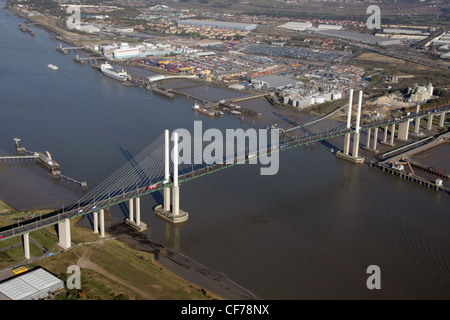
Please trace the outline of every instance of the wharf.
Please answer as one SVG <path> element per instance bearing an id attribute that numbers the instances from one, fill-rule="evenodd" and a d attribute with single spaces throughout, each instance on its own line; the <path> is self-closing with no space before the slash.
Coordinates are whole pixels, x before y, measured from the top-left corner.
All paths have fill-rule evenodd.
<path id="1" fill-rule="evenodd" d="M 406 151 L 400 154 L 397 154 L 387 159 L 376 162 L 370 162 L 369 165 L 374 166 L 382 170 L 391 174 L 396 175 L 406 180 L 408 180 L 438 191 L 442 191 L 450 195 L 450 188 L 442 184 L 442 179 L 450 179 L 450 174 L 435 168 L 427 166 L 411 159 L 413 155 L 446 142 L 450 139 L 450 131 L 437 137 L 430 137 L 411 144 L 414 145 L 428 141 L 427 143 L 419 145 L 418 147 Z M 438 177 L 434 182 L 426 178 L 417 175 L 412 169 L 413 168 L 418 169 Z M 412 172 L 408 172 L 392 165 L 399 162 L 402 163 L 408 163 L 411 167 Z M 396 149 L 380 156 L 381 159 L 385 159 L 385 155 L 395 153 Z M 403 149 L 409 147 L 408 145 L 398 149 Z"/>
<path id="2" fill-rule="evenodd" d="M 23 32 L 27 32 L 31 34 L 33 37 L 35 34 L 32 29 L 28 27 L 25 23 L 21 23 L 23 24 L 19 24 L 19 29 Z"/>
<path id="3" fill-rule="evenodd" d="M 174 94 L 171 89 L 167 89 L 167 90 L 156 87 L 153 87 L 152 89 L 154 93 L 164 96 L 168 98 L 172 99 L 174 98 Z"/>

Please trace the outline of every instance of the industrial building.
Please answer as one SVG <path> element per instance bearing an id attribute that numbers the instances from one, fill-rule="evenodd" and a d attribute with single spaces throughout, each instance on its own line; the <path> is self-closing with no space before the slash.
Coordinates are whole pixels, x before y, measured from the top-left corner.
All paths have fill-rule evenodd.
<path id="1" fill-rule="evenodd" d="M 180 26 L 207 26 L 215 28 L 220 28 L 231 29 L 249 31 L 253 30 L 257 28 L 257 24 L 249 24 L 243 23 L 229 22 L 217 21 L 199 20 L 189 19 L 187 20 L 183 20 L 178 22 L 179 27 Z"/>
<path id="2" fill-rule="evenodd" d="M 251 78 L 251 82 L 255 88 L 261 89 L 276 90 L 281 90 L 292 87 L 293 86 L 299 82 L 290 78 L 276 75 L 265 75 L 267 76 L 256 77 L 252 79 Z"/>
<path id="3" fill-rule="evenodd" d="M 42 268 L 37 269 L 33 270 L 0 283 L 0 300 L 38 300 L 47 298 L 49 294 L 65 287 L 63 281 Z"/>
<path id="4" fill-rule="evenodd" d="M 339 38 L 363 43 L 374 44 L 385 46 L 401 44 L 402 39 L 398 38 L 395 39 L 391 38 L 387 38 L 365 34 L 357 32 L 340 30 L 326 29 L 310 29 L 307 31 L 313 31 L 320 34 Z"/>
<path id="5" fill-rule="evenodd" d="M 303 31 L 312 27 L 312 23 L 308 22 L 288 22 L 278 27 L 283 28 L 298 31 Z"/>

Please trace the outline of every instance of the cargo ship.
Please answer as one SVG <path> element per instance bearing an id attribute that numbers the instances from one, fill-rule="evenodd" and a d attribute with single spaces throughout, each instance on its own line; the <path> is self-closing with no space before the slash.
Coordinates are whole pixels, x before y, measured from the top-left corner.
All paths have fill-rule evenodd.
<path id="1" fill-rule="evenodd" d="M 121 71 L 117 70 L 113 70 L 115 69 L 107 62 L 102 64 L 101 63 L 100 69 L 103 74 L 117 80 L 121 81 L 125 81 L 130 80 L 131 77 L 127 74 L 127 72 L 122 69 Z"/>
<path id="2" fill-rule="evenodd" d="M 210 116 L 214 117 L 215 115 L 216 114 L 212 112 L 207 110 L 207 109 L 200 107 L 196 102 L 195 105 L 192 107 L 193 109 L 194 110 L 207 115 Z"/>

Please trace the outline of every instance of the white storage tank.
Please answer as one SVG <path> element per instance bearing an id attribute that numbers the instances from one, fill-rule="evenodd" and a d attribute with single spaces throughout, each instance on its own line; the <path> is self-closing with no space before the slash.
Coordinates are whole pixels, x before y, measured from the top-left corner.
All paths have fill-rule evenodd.
<path id="1" fill-rule="evenodd" d="M 283 102 L 284 104 L 288 104 L 290 99 L 288 98 L 290 97 L 287 96 L 283 97 Z"/>
<path id="2" fill-rule="evenodd" d="M 320 95 L 318 96 L 316 96 L 315 99 L 315 103 L 323 103 L 325 101 L 324 96 Z"/>
<path id="3" fill-rule="evenodd" d="M 342 96 L 341 92 L 336 92 L 332 94 L 332 98 L 333 100 L 337 100 L 342 98 Z"/>
<path id="4" fill-rule="evenodd" d="M 325 93 L 326 94 L 323 94 L 325 102 L 326 101 L 330 101 L 332 97 L 332 93 Z"/>

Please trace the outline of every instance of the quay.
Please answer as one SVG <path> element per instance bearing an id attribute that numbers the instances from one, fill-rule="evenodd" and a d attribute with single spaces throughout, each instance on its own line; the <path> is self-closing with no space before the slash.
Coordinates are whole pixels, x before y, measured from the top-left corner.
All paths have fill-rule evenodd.
<path id="1" fill-rule="evenodd" d="M 19 25 L 19 29 L 23 32 L 27 32 L 31 34 L 32 36 L 36 36 L 35 35 L 34 31 L 30 28 L 24 23 L 20 24 Z"/>
<path id="2" fill-rule="evenodd" d="M 437 145 L 448 142 L 450 139 L 450 132 L 448 132 L 435 137 L 430 137 L 395 150 L 388 152 L 385 154 L 380 156 L 383 160 L 376 162 L 370 162 L 369 166 L 375 166 L 383 171 L 400 177 L 406 180 L 411 181 L 432 189 L 450 194 L 450 188 L 443 185 L 443 179 L 449 180 L 450 174 L 443 171 L 420 163 L 411 159 L 413 155 L 437 146 Z M 416 174 L 413 168 L 429 173 L 438 177 L 435 181 L 422 177 Z M 427 140 L 428 142 L 417 147 L 395 155 L 385 160 L 386 155 L 394 153 L 411 146 L 420 143 L 422 143 Z M 412 172 L 406 172 L 400 164 L 407 164 Z"/>
<path id="3" fill-rule="evenodd" d="M 66 54 L 72 50 L 74 51 L 76 50 L 80 50 L 85 48 L 83 47 L 78 47 L 74 46 L 70 47 L 62 47 L 61 43 L 60 46 L 56 48 L 57 51 L 62 53 L 65 54 Z"/>
<path id="4" fill-rule="evenodd" d="M 174 98 L 174 94 L 171 89 L 162 89 L 157 87 L 153 87 L 152 89 L 154 93 L 164 96 L 168 98 L 172 99 Z"/>

